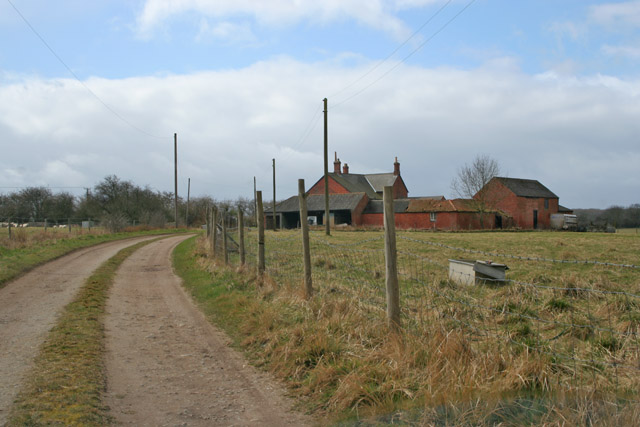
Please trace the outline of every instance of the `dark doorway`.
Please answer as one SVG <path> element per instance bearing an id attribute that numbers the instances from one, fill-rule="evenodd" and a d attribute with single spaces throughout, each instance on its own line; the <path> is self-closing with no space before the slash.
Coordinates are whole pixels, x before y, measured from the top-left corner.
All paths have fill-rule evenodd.
<path id="1" fill-rule="evenodd" d="M 502 224 L 502 216 L 500 215 L 495 215 L 495 228 L 498 229 L 502 229 L 503 225 Z"/>
<path id="2" fill-rule="evenodd" d="M 536 229 L 538 228 L 538 210 L 533 210 L 533 228 Z"/>

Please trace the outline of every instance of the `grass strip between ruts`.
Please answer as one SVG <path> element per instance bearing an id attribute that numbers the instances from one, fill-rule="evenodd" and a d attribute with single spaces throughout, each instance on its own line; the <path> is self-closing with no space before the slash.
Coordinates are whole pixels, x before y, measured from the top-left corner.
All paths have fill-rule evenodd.
<path id="1" fill-rule="evenodd" d="M 103 425 L 109 422 L 101 401 L 101 395 L 105 386 L 105 378 L 103 357 L 104 351 L 104 327 L 103 318 L 109 290 L 112 284 L 119 266 L 132 254 L 141 247 L 165 237 L 137 243 L 121 250 L 95 270 L 82 287 L 73 301 L 66 306 L 56 324 L 49 333 L 38 354 L 22 391 L 18 396 L 11 409 L 8 425 Z"/>

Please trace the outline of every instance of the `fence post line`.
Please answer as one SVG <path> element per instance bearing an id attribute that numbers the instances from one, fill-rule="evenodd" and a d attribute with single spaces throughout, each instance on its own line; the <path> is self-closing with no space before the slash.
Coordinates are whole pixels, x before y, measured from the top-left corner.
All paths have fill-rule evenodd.
<path id="1" fill-rule="evenodd" d="M 311 264 L 310 255 L 309 226 L 307 219 L 307 196 L 305 190 L 305 186 L 304 179 L 298 179 L 298 191 L 300 215 L 300 221 L 302 233 L 303 249 L 304 271 L 305 298 L 310 299 L 313 293 Z"/>
<path id="2" fill-rule="evenodd" d="M 383 190 L 384 216 L 385 247 L 386 285 L 387 315 L 389 328 L 396 332 L 401 327 L 400 316 L 399 289 L 397 266 L 397 255 L 396 242 L 395 223 L 393 201 L 393 188 L 390 186 L 385 186 Z"/>
<path id="3" fill-rule="evenodd" d="M 256 191 L 256 197 L 258 212 L 257 210 L 258 228 L 258 263 L 257 267 L 259 276 L 262 276 L 265 270 L 265 246 L 264 219 L 264 215 L 262 197 L 262 191 Z"/>
<path id="4" fill-rule="evenodd" d="M 217 226 L 218 218 L 218 209 L 214 206 L 211 208 L 213 209 L 212 216 L 212 252 L 214 259 L 217 255 L 217 248 L 216 246 L 218 234 Z"/>
<path id="5" fill-rule="evenodd" d="M 221 212 L 222 228 L 222 247 L 224 263 L 226 266 L 229 262 L 228 250 L 227 243 L 227 228 L 226 224 L 227 220 L 227 212 L 226 207 L 222 213 Z"/>
<path id="6" fill-rule="evenodd" d="M 12 238 L 11 228 L 12 228 L 11 218 L 9 218 L 8 221 L 8 239 L 11 240 Z"/>
<path id="7" fill-rule="evenodd" d="M 71 221 L 69 217 L 68 220 L 68 232 L 71 233 Z"/>
<path id="8" fill-rule="evenodd" d="M 48 225 L 48 220 L 46 217 L 44 220 L 44 230 L 46 233 Z"/>
<path id="9" fill-rule="evenodd" d="M 239 249 L 240 265 L 243 266 L 245 265 L 245 257 L 244 234 L 244 216 L 242 208 L 238 205 L 238 227 Z"/>

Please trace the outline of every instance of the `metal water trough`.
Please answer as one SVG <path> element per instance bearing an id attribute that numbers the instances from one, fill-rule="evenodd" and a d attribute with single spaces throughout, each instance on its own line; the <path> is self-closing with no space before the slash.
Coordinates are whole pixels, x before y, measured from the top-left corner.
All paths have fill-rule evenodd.
<path id="1" fill-rule="evenodd" d="M 454 282 L 465 285 L 470 285 L 482 283 L 498 283 L 505 280 L 505 273 L 509 268 L 504 264 L 499 264 L 489 261 L 454 259 L 449 259 L 449 278 Z"/>

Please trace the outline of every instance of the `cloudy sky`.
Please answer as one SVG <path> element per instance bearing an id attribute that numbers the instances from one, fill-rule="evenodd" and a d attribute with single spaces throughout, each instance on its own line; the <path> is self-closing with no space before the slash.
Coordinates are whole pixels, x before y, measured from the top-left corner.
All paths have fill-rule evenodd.
<path id="1" fill-rule="evenodd" d="M 442 194 L 453 199 L 450 184 L 460 166 L 485 153 L 497 160 L 506 176 L 539 180 L 559 196 L 561 204 L 574 208 L 602 207 L 640 203 L 640 1 L 544 0 L 61 0 L 0 0 L 0 192 L 23 186 L 91 187 L 109 174 L 163 191 L 173 191 L 173 133 L 178 133 L 180 193 L 185 196 L 188 176 L 192 181 L 192 195 L 210 195 L 218 199 L 252 197 L 254 175 L 267 200 L 272 198 L 272 158 L 276 159 L 278 200 L 297 193 L 297 178 L 304 178 L 308 187 L 321 177 L 323 169 L 322 98 L 329 99 L 329 148 L 355 173 L 390 172 L 396 155 L 411 196 Z"/>

